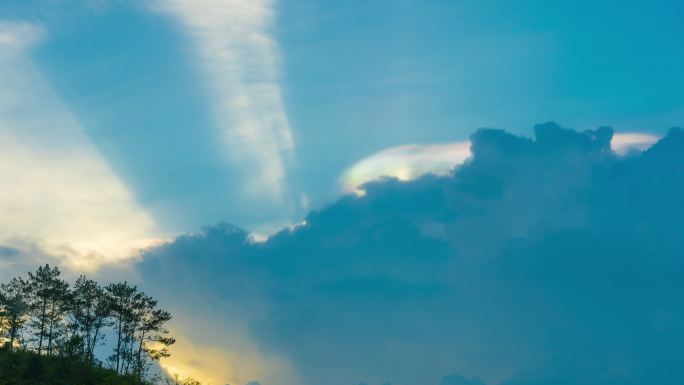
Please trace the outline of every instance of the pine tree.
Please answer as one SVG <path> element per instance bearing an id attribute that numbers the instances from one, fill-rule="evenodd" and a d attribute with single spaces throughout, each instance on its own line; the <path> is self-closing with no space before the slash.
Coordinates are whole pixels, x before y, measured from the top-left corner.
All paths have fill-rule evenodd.
<path id="1" fill-rule="evenodd" d="M 57 267 L 52 268 L 47 264 L 44 266 L 39 267 L 35 274 L 29 272 L 28 285 L 28 291 L 29 307 L 32 318 L 30 325 L 34 333 L 33 339 L 38 355 L 43 354 L 45 347 L 45 352 L 49 355 L 53 354 L 55 342 L 60 334 L 64 315 L 67 309 L 68 301 L 68 283 L 62 281 L 59 277 L 61 273 Z"/>
<path id="2" fill-rule="evenodd" d="M 62 337 L 66 331 L 65 318 L 67 312 L 70 305 L 70 300 L 69 283 L 59 279 L 53 279 L 49 294 L 49 304 L 47 318 L 48 322 L 47 331 L 47 355 L 55 355 L 55 351 L 59 351 L 59 345 L 62 341 Z"/>
<path id="3" fill-rule="evenodd" d="M 138 324 L 138 332 L 135 336 L 137 344 L 137 352 L 135 358 L 135 373 L 138 379 L 142 380 L 149 366 L 148 359 L 157 360 L 170 356 L 167 347 L 175 343 L 175 339 L 169 336 L 169 332 L 165 325 L 171 318 L 171 313 L 160 309 L 156 309 L 157 301 L 149 297 L 145 296 L 145 300 L 141 304 L 140 315 L 137 320 Z"/>
<path id="4" fill-rule="evenodd" d="M 113 370 L 124 378 L 133 379 L 140 384 L 147 383 L 153 362 L 170 355 L 168 347 L 175 342 L 165 325 L 172 318 L 170 313 L 157 307 L 158 301 L 126 282 L 111 284 L 105 287 L 81 275 L 70 290 L 70 284 L 61 279 L 59 268 L 46 265 L 39 267 L 34 273 L 28 272 L 28 279 L 16 278 L 0 286 L 0 341 L 8 347 L 4 352 L 16 358 L 22 353 L 29 358 L 26 365 L 28 378 L 36 374 L 34 383 L 43 377 L 39 369 L 44 362 L 58 362 L 65 357 L 89 368 L 98 368 L 95 348 L 104 342 L 105 335 L 114 335 L 116 339 L 113 353 L 109 359 Z M 12 352 L 18 345 L 26 350 L 20 353 Z M 42 357 L 58 355 L 63 358 Z M 23 335 L 29 335 L 28 341 L 24 339 Z"/>
<path id="5" fill-rule="evenodd" d="M 76 349 L 70 352 L 93 364 L 95 358 L 94 349 L 103 339 L 102 329 L 110 325 L 109 317 L 110 313 L 109 304 L 103 288 L 96 282 L 81 275 L 76 281 L 71 296 L 69 311 L 70 322 L 68 327 L 69 333 L 69 345 Z"/>
<path id="6" fill-rule="evenodd" d="M 16 344 L 20 343 L 19 338 L 22 330 L 27 320 L 29 306 L 26 299 L 27 289 L 27 284 L 22 278 L 14 278 L 8 283 L 0 285 L 0 322 L 3 326 L 3 336 L 7 341 L 8 350 L 12 352 Z"/>
<path id="7" fill-rule="evenodd" d="M 125 364 L 129 333 L 129 321 L 131 317 L 131 304 L 137 291 L 136 287 L 130 286 L 125 282 L 108 285 L 105 289 L 109 300 L 109 306 L 114 323 L 113 325 L 117 340 L 113 355 L 109 357 L 112 365 L 118 373 L 123 374 L 124 372 Z"/>

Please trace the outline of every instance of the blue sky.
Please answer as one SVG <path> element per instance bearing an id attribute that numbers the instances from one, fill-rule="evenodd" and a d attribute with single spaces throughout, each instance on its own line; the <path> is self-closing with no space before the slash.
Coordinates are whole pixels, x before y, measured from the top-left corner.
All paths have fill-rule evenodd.
<path id="1" fill-rule="evenodd" d="M 224 220 L 265 233 L 302 218 L 310 207 L 317 207 L 340 195 L 338 179 L 345 170 L 363 158 L 390 147 L 421 143 L 464 141 L 476 127 L 496 127 L 527 135 L 533 124 L 551 119 L 582 130 L 608 124 L 620 130 L 661 133 L 680 122 L 684 114 L 679 92 L 684 81 L 678 67 L 684 57 L 678 46 L 682 32 L 676 2 L 571 3 L 490 1 L 486 2 L 410 1 L 322 2 L 257 1 L 243 19 L 244 28 L 223 31 L 221 26 L 200 25 L 201 10 L 223 5 L 178 7 L 160 2 L 59 1 L 2 3 L 3 21 L 30 23 L 42 29 L 45 36 L 25 53 L 117 176 L 129 188 L 136 202 L 149 210 L 167 232 L 185 231 Z M 278 96 L 255 107 L 243 123 L 227 121 L 234 115 L 217 106 L 232 96 L 233 80 L 218 78 L 240 65 L 237 83 L 267 82 Z M 230 156 L 251 146 L 230 147 L 220 135 L 240 124 L 280 127 L 292 141 L 251 147 L 260 154 Z M 236 52 L 236 63 L 215 61 L 220 52 L 201 52 L 201 45 L 220 34 L 226 39 L 214 43 Z M 270 184 L 271 198 L 245 191 L 249 182 Z M 273 141 L 273 134 L 258 128 L 256 140 L 261 143 Z M 256 32 L 271 40 L 266 47 L 248 39 Z M 267 171 L 259 162 L 281 163 L 282 171 Z M 281 115 L 279 123 L 260 119 L 266 111 Z M 254 91 L 247 98 L 259 99 Z"/>
<path id="2" fill-rule="evenodd" d="M 335 291 L 323 277 L 334 276 L 335 264 L 308 271 L 307 263 L 330 251 L 318 241 L 336 239 L 339 230 L 355 241 L 346 245 L 357 254 L 371 256 L 377 245 L 355 233 L 369 230 L 360 222 L 376 220 L 376 207 L 362 215 L 349 208 L 345 199 L 374 199 L 364 184 L 387 174 L 403 181 L 407 190 L 451 191 L 440 182 L 427 182 L 421 175 L 431 172 L 452 177 L 455 165 L 472 162 L 471 136 L 481 127 L 501 128 L 514 135 L 540 139 L 533 126 L 552 120 L 578 132 L 609 125 L 615 129 L 609 147 L 619 166 L 666 135 L 671 127 L 684 125 L 683 22 L 684 5 L 676 1 L 449 1 L 369 0 L 365 1 L 261 0 L 82 0 L 0 1 L 0 166 L 0 212 L 0 250 L 12 250 L 0 262 L 9 269 L 55 258 L 73 271 L 119 268 L 154 282 L 138 250 L 168 242 L 157 254 L 170 253 L 168 274 L 175 277 L 175 246 L 187 234 L 198 232 L 198 262 L 215 251 L 202 240 L 218 238 L 221 251 L 232 244 L 211 231 L 232 224 L 259 240 L 281 229 L 293 229 L 292 241 L 284 234 L 265 243 L 275 251 L 240 250 L 269 266 L 248 266 L 245 275 L 255 281 L 244 301 L 218 295 L 219 304 L 241 314 L 224 334 L 243 351 L 242 360 L 224 345 L 210 347 L 250 369 L 239 380 L 284 376 L 313 384 L 323 380 L 364 381 L 364 365 L 351 362 L 349 373 L 305 367 L 319 347 L 291 348 L 299 331 L 287 325 L 301 320 L 268 291 L 289 286 L 287 272 L 277 275 L 277 256 L 301 253 L 306 261 L 293 261 L 311 276 L 289 294 L 301 299 L 294 308 L 315 308 Z M 406 235 L 416 244 L 394 246 L 411 250 L 426 247 L 436 259 L 427 272 L 443 268 L 439 258 L 453 256 L 440 247 L 455 248 L 460 254 L 495 255 L 500 251 L 482 250 L 453 236 L 452 210 L 493 192 L 485 189 L 434 208 L 400 188 L 401 193 L 382 183 L 379 204 L 416 206 L 403 216 L 421 229 L 420 237 L 409 227 L 390 223 L 389 240 Z M 527 361 L 503 362 L 491 371 L 480 362 L 451 366 L 467 352 L 442 346 L 417 369 L 416 375 L 394 385 L 436 382 L 451 374 L 482 377 L 487 383 L 526 384 L 515 372 L 539 364 L 534 355 L 559 349 L 555 342 L 532 347 Z M 392 280 L 427 280 L 408 274 L 416 261 L 400 252 L 397 267 L 390 256 L 370 268 L 354 260 L 339 264 L 345 280 L 367 269 L 388 273 L 343 289 L 373 292 L 381 302 L 383 285 L 398 288 L 389 298 L 392 313 L 403 306 L 413 312 L 420 295 L 436 303 L 453 295 L 429 291 L 454 282 L 445 278 L 417 294 Z M 579 198 L 561 194 L 564 188 L 587 193 L 598 202 L 612 203 L 594 183 L 609 182 L 572 173 L 587 171 L 558 166 L 563 179 L 583 181 L 578 185 L 560 184 L 548 211 L 529 219 L 531 228 L 547 222 L 589 229 L 580 217 L 562 222 L 559 207 L 575 209 Z M 501 200 L 501 217 L 487 219 L 487 225 L 507 226 L 521 215 L 513 201 Z M 505 241 L 528 240 L 522 248 L 534 254 L 544 249 L 546 234 L 531 238 L 525 228 Z M 209 270 L 196 270 L 209 284 L 189 297 L 224 291 Z M 330 214 L 316 238 L 301 235 L 316 217 L 315 210 Z M 186 350 L 208 348 L 210 341 L 179 326 L 187 336 Z M 525 196 L 533 186 L 523 171 L 511 191 Z M 378 338 L 375 342 L 430 349 L 429 343 Z M 416 333 L 408 324 L 424 322 L 407 316 L 394 331 Z M 510 345 L 482 356 L 493 360 L 519 343 L 510 335 Z M 354 349 L 332 334 L 328 343 L 342 346 L 338 359 Z M 379 313 L 345 304 L 339 304 L 351 312 L 367 310 L 378 326 Z M 635 175 L 664 165 L 645 160 Z M 213 378 L 236 375 L 215 365 Z M 232 278 L 235 272 L 220 264 L 212 267 Z M 496 144 L 493 151 L 509 157 L 504 144 Z M 367 374 L 379 382 L 381 364 Z M 454 376 L 443 385 L 468 384 Z M 434 234 L 445 246 L 421 237 Z M 336 313 L 322 306 L 323 319 Z M 289 245 L 310 241 L 311 249 Z M 476 175 L 464 177 L 466 181 L 485 181 Z M 556 295 L 556 291 L 542 282 L 540 288 Z M 496 161 L 494 175 L 507 166 Z M 444 216 L 426 222 L 427 213 Z M 425 335 L 426 341 L 438 341 L 439 335 Z M 671 219 L 651 218 L 659 226 Z M 321 322 L 320 331 L 337 324 Z M 602 167 L 608 161 L 591 159 Z"/>

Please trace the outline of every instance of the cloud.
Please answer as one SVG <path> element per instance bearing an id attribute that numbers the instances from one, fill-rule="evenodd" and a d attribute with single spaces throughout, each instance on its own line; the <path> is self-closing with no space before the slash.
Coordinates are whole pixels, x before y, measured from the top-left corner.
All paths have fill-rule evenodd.
<path id="1" fill-rule="evenodd" d="M 4 50 L 15 49 L 23 49 L 31 46 L 42 40 L 45 36 L 45 31 L 38 25 L 27 22 L 5 21 L 0 21 L 0 45 Z"/>
<path id="2" fill-rule="evenodd" d="M 0 92 L 0 213 L 0 243 L 27 252 L 38 246 L 45 253 L 60 258 L 71 267 L 81 269 L 93 269 L 104 263 L 117 262 L 132 256 L 137 248 L 150 245 L 160 237 L 152 218 L 136 204 L 126 186 L 113 172 L 107 163 L 88 139 L 74 116 L 50 87 L 49 83 L 29 58 L 27 50 L 45 34 L 40 26 L 23 23 L 0 23 L 0 83 L 4 84 Z M 8 46 L 22 49 L 1 49 Z"/>
<path id="3" fill-rule="evenodd" d="M 155 9 L 173 16 L 183 27 L 192 42 L 205 77 L 206 87 L 213 99 L 214 120 L 219 129 L 218 139 L 224 143 L 226 159 L 243 173 L 241 183 L 244 187 L 244 199 L 281 204 L 287 191 L 287 171 L 294 148 L 293 137 L 284 108 L 278 77 L 280 56 L 278 46 L 271 36 L 270 30 L 273 22 L 273 2 L 269 0 L 192 0 L 156 1 Z"/>
<path id="4" fill-rule="evenodd" d="M 611 147 L 614 152 L 620 155 L 624 155 L 632 151 L 643 151 L 647 149 L 659 140 L 661 138 L 657 135 L 642 133 L 618 133 L 613 136 L 613 140 L 611 142 Z"/>
<path id="5" fill-rule="evenodd" d="M 4 260 L 7 259 L 13 259 L 19 255 L 21 255 L 20 254 L 19 250 L 13 247 L 4 246 L 0 245 L 0 259 Z"/>
<path id="6" fill-rule="evenodd" d="M 443 174 L 450 172 L 455 167 L 461 164 L 471 156 L 470 141 L 452 143 L 427 145 L 413 144 L 389 148 L 368 156 L 347 169 L 340 178 L 340 183 L 344 192 L 349 193 L 363 193 L 362 184 L 384 177 L 390 177 L 405 181 L 412 180 L 428 173 Z M 633 151 L 640 152 L 647 149 L 661 138 L 657 135 L 633 132 L 635 133 L 618 133 L 614 134 L 610 143 L 612 150 L 619 155 L 625 155 Z"/>
<path id="7" fill-rule="evenodd" d="M 210 227 L 149 251 L 138 267 L 142 279 L 157 295 L 180 309 L 187 305 L 203 323 L 203 332 L 189 330 L 191 337 L 233 333 L 247 338 L 265 355 L 283 360 L 300 379 L 250 375 L 264 384 L 349 384 L 354 383 L 412 385 L 455 383 L 512 385 L 681 383 L 684 379 L 680 357 L 684 357 L 684 302 L 681 282 L 684 216 L 684 130 L 674 129 L 647 150 L 624 157 L 612 151 L 613 129 L 576 132 L 551 123 L 535 126 L 534 140 L 493 129 L 478 130 L 471 138 L 472 157 L 450 174 L 422 176 L 408 182 L 390 178 L 364 184 L 365 196 L 350 195 L 308 215 L 305 225 L 283 231 L 260 243 L 253 243 L 246 231 L 227 225 Z M 206 309 L 197 308 L 196 302 L 211 303 Z"/>
<path id="8" fill-rule="evenodd" d="M 456 165 L 460 164 L 470 156 L 470 145 L 468 141 L 445 144 L 421 145 L 406 145 L 383 150 L 361 160 L 345 171 L 340 179 L 343 190 L 348 193 L 360 191 L 359 187 L 364 183 L 384 177 L 393 177 L 403 181 L 411 180 L 427 173 L 445 173 L 451 171 Z"/>

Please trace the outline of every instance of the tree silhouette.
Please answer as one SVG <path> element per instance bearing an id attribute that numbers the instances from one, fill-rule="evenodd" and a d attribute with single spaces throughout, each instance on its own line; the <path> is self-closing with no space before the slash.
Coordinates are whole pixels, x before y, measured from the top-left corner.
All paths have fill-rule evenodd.
<path id="1" fill-rule="evenodd" d="M 27 289 L 27 284 L 22 278 L 14 278 L 8 283 L 0 285 L 0 328 L 3 332 L 3 336 L 7 341 L 7 348 L 11 353 L 19 340 L 20 333 L 27 320 L 29 306 L 26 299 Z"/>
<path id="2" fill-rule="evenodd" d="M 109 284 L 105 289 L 109 300 L 109 305 L 114 322 L 114 330 L 116 334 L 117 342 L 113 354 L 109 358 L 118 374 L 125 374 L 127 346 L 129 342 L 129 336 L 130 320 L 133 316 L 132 311 L 132 303 L 137 291 L 136 287 L 129 286 L 127 282 L 122 283 Z"/>
<path id="3" fill-rule="evenodd" d="M 19 277 L 0 285 L 0 345 L 11 354 L 17 349 L 26 354 L 35 354 L 27 359 L 27 368 L 32 367 L 36 370 L 44 363 L 37 358 L 44 356 L 57 356 L 82 362 L 94 368 L 102 366 L 95 348 L 104 344 L 106 335 L 116 337 L 112 353 L 108 359 L 111 369 L 119 375 L 133 379 L 139 384 L 143 384 L 150 375 L 150 370 L 154 361 L 171 356 L 167 348 L 176 342 L 165 325 L 172 319 L 171 313 L 158 308 L 158 301 L 126 282 L 109 284 L 104 287 L 82 275 L 78 277 L 72 286 L 60 278 L 61 273 L 58 268 L 46 264 L 29 273 L 26 279 Z"/>
<path id="4" fill-rule="evenodd" d="M 108 299 L 102 287 L 96 282 L 81 275 L 76 281 L 71 296 L 68 310 L 69 318 L 69 337 L 67 342 L 71 349 L 67 349 L 68 355 L 80 357 L 93 364 L 95 358 L 94 353 L 95 347 L 102 342 L 104 336 L 101 333 L 103 328 L 111 325 L 109 318 L 111 311 L 109 307 Z"/>
<path id="5" fill-rule="evenodd" d="M 57 267 L 52 268 L 47 264 L 44 266 L 39 267 L 35 274 L 29 272 L 28 277 L 29 308 L 31 313 L 32 319 L 30 323 L 34 333 L 33 341 L 37 343 L 37 353 L 42 355 L 44 347 L 48 356 L 53 354 L 55 341 L 62 331 L 63 320 L 69 300 L 68 295 L 68 283 L 62 281 L 59 277 L 61 273 Z"/>

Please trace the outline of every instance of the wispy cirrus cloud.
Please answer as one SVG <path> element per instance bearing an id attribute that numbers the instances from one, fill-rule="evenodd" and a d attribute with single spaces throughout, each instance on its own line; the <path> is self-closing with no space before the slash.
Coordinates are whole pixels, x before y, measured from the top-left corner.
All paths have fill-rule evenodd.
<path id="1" fill-rule="evenodd" d="M 248 198 L 280 203 L 286 191 L 287 170 L 294 147 L 293 137 L 286 114 L 278 80 L 279 48 L 269 31 L 274 20 L 273 0 L 161 0 L 154 3 L 154 9 L 171 15 L 180 23 L 191 40 L 205 78 L 206 86 L 213 100 L 213 112 L 215 123 L 219 130 L 218 138 L 224 143 L 226 160 L 242 173 L 242 184 Z"/>
<path id="2" fill-rule="evenodd" d="M 127 187 L 112 170 L 107 162 L 85 135 L 77 119 L 54 91 L 47 80 L 29 57 L 28 50 L 47 35 L 39 25 L 23 22 L 0 22 L 0 103 L 0 240 L 0 244 L 35 255 L 36 247 L 43 252 L 62 259 L 68 266 L 79 269 L 93 269 L 104 263 L 117 262 L 132 256 L 138 248 L 154 243 L 159 235 L 152 217 L 137 205 Z"/>

